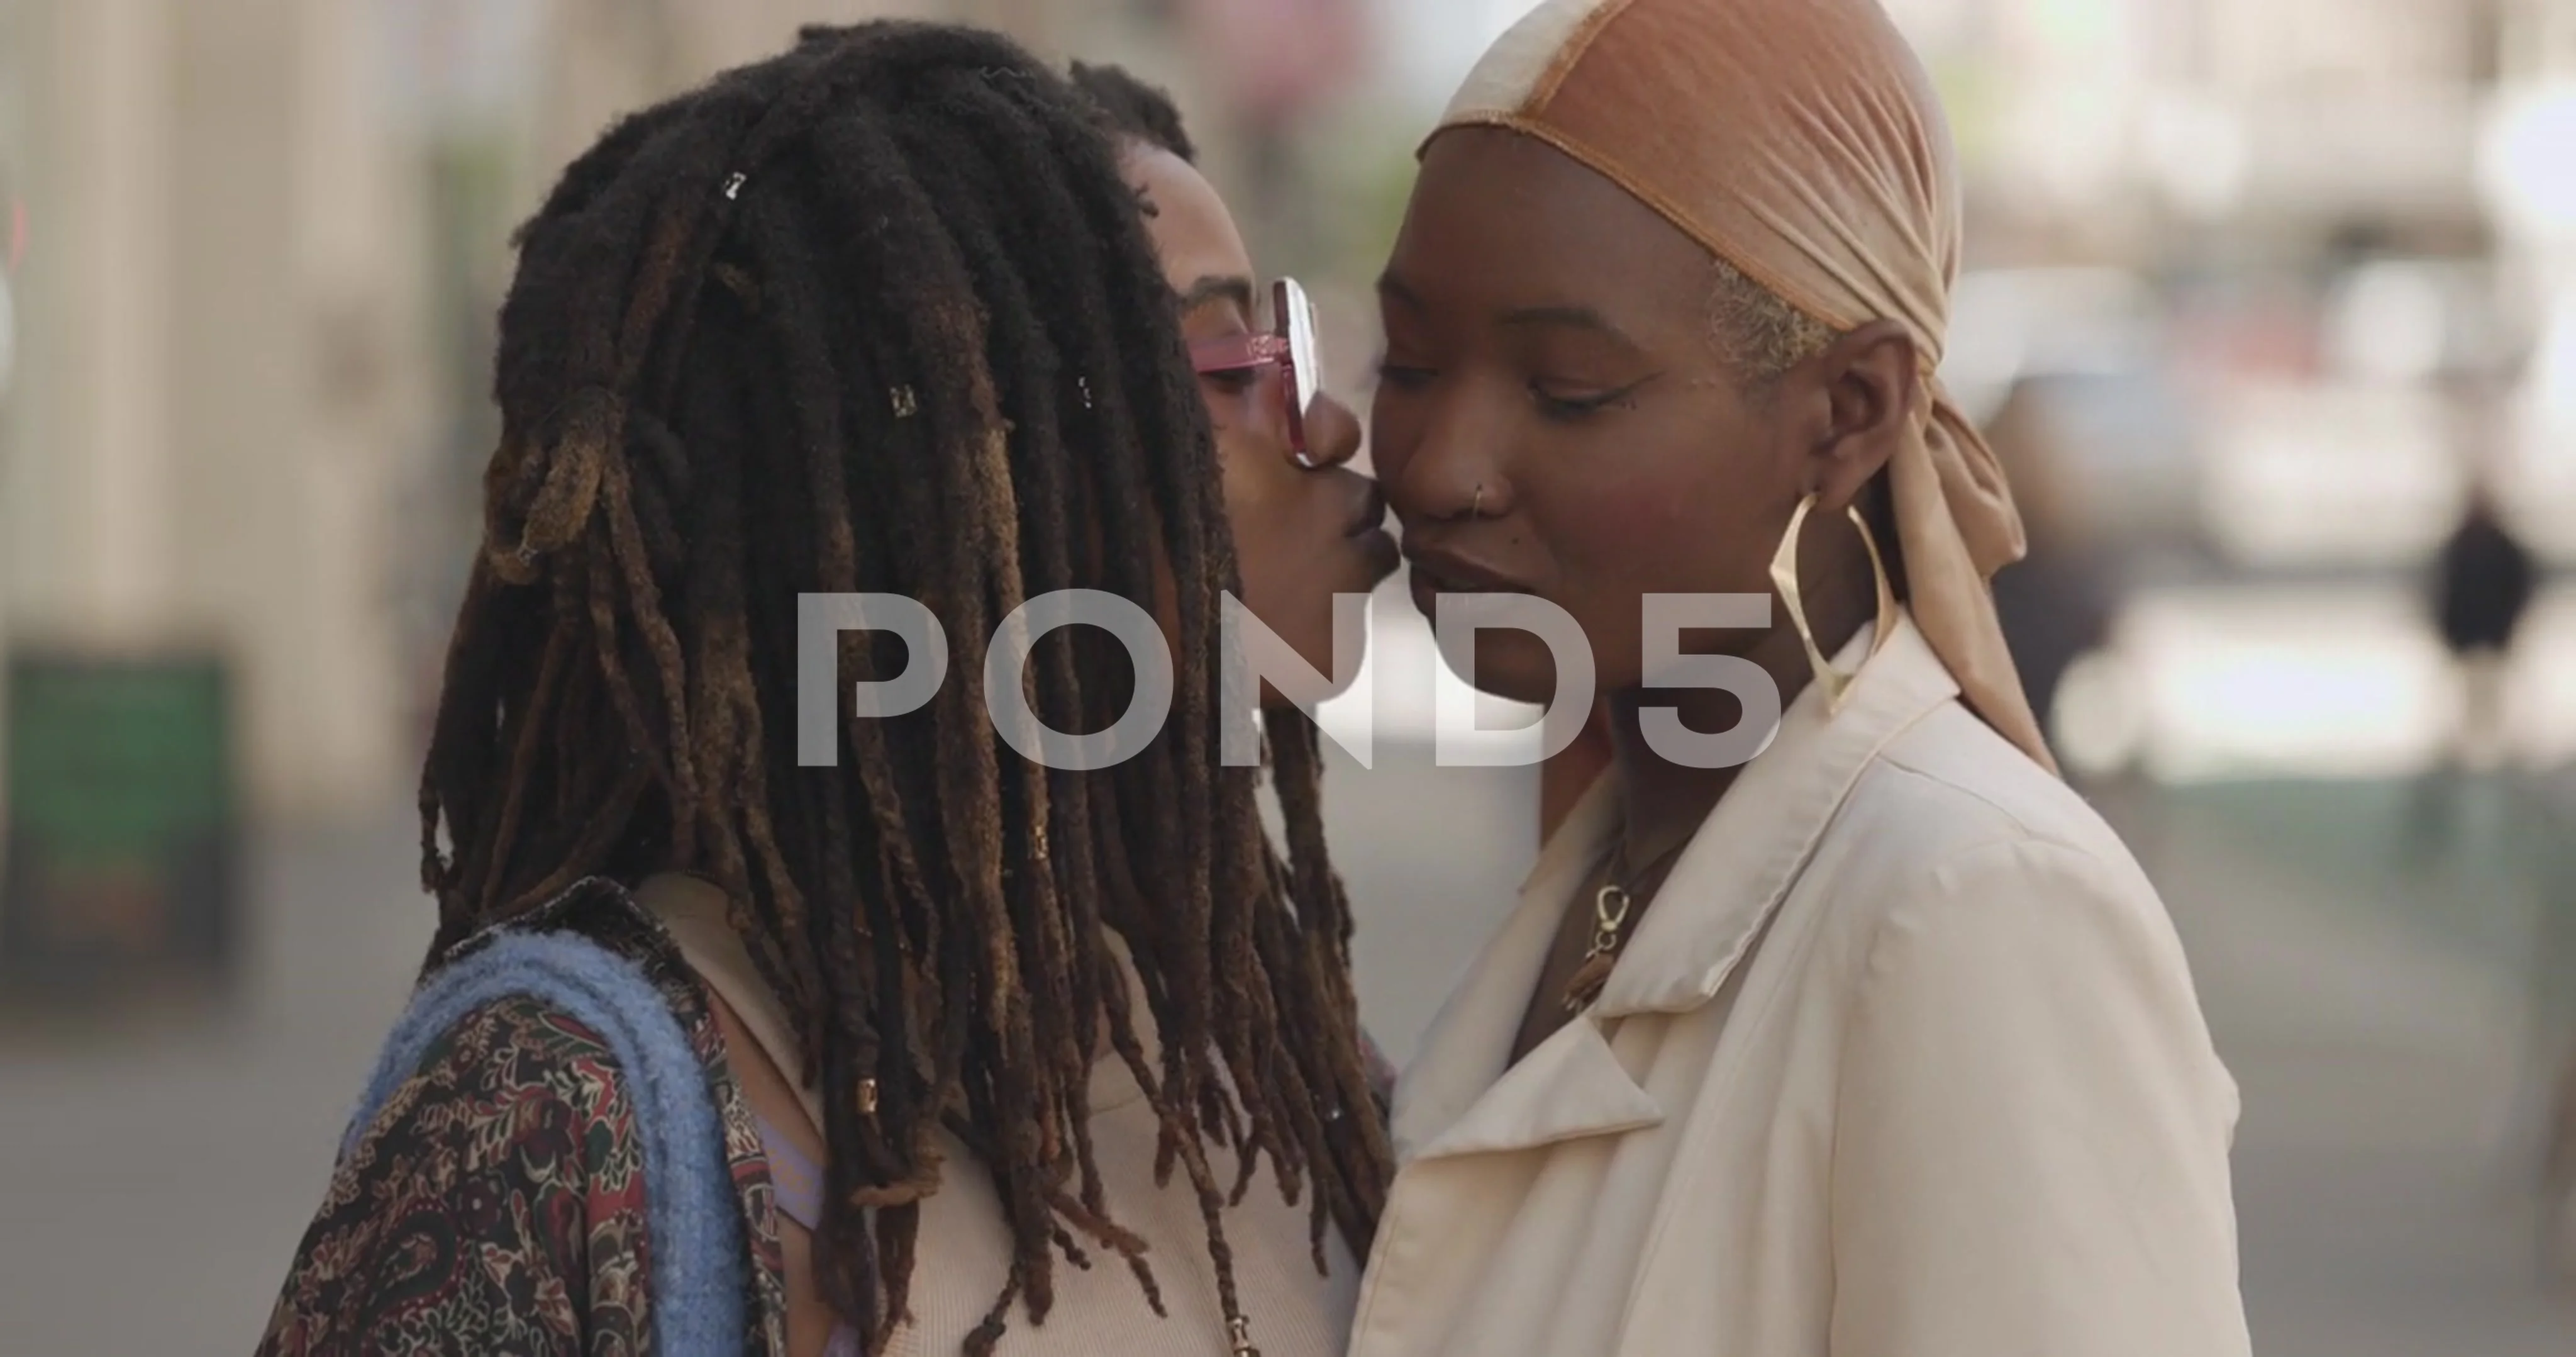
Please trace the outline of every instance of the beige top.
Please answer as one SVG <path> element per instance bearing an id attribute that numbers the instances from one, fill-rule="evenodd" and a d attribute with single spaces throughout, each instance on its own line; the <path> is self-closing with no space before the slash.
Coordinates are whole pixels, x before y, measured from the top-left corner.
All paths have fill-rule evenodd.
<path id="1" fill-rule="evenodd" d="M 1221 1357 L 1229 1348 L 1200 1213 L 1184 1177 L 1158 1187 L 1153 1174 L 1159 1123 L 1125 1063 L 1113 1058 L 1095 1064 L 1090 1091 L 1092 1135 L 1112 1218 L 1145 1240 L 1170 1319 L 1157 1319 L 1132 1273 L 1094 1252 L 1092 1268 L 1057 1267 L 1055 1306 L 1043 1326 L 1031 1329 L 1024 1309 L 1015 1311 L 1003 1349 L 1043 1347 L 1046 1352 L 1114 1357 Z M 1283 1202 L 1265 1172 L 1261 1181 L 1224 1219 L 1252 1339 L 1267 1357 L 1342 1357 L 1360 1270 L 1336 1231 L 1327 1235 L 1331 1276 L 1318 1276 L 1311 1260 L 1307 1211 Z M 952 1357 L 1001 1293 L 1009 1272 L 1010 1242 L 992 1182 L 961 1143 L 943 1136 L 946 1169 L 940 1189 L 923 1204 L 910 1305 L 917 1319 L 895 1337 L 894 1357 Z M 728 921 L 722 892 L 697 878 L 673 874 L 650 878 L 635 892 L 639 902 L 663 922 L 702 981 L 730 1006 L 775 1067 L 792 1082 L 803 1063 L 792 1026 Z M 1212 1145 L 1208 1151 L 1220 1181 L 1231 1181 L 1231 1152 Z M 819 1094 L 811 1088 L 798 1090 L 812 1125 L 821 1126 Z M 1151 1053 L 1151 1030 L 1138 1033 Z"/>
<path id="2" fill-rule="evenodd" d="M 1399 1084 L 1393 1131 L 1401 1168 L 1382 1220 L 1356 1322 L 1352 1357 L 2003 1357 L 2245 1357 L 2249 1343 L 2240 1297 L 2228 1158 L 2238 1094 L 2210 1043 L 2183 953 L 2155 891 L 2090 807 L 1960 704 L 1956 682 L 1908 620 L 1861 671 L 1839 715 L 1811 685 L 1684 850 L 1594 1005 L 1507 1068 L 1513 1040 L 1565 908 L 1621 825 L 1615 778 L 1600 781 L 1544 850 L 1516 912 L 1471 968 Z"/>

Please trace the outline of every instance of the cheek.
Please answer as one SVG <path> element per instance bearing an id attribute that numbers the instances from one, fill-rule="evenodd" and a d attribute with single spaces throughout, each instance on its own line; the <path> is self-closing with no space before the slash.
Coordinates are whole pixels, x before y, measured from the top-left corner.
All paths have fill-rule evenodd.
<path id="1" fill-rule="evenodd" d="M 1775 490 L 1755 457 L 1728 451 L 1723 442 L 1685 434 L 1640 435 L 1623 448 L 1613 439 L 1589 457 L 1550 458 L 1543 480 L 1519 475 L 1530 531 L 1540 537 L 1553 571 L 1552 599 L 1576 617 L 1591 641 L 1604 690 L 1634 684 L 1641 668 L 1643 596 L 1650 593 L 1755 593 L 1768 591 L 1767 564 L 1776 543 Z"/>
<path id="2" fill-rule="evenodd" d="M 1600 461 L 1552 475 L 1544 493 L 1529 495 L 1535 530 L 1545 535 L 1556 565 L 1577 592 L 1722 590 L 1737 586 L 1754 496 L 1748 496 L 1742 478 L 1727 476 L 1715 456 L 1680 455 L 1632 462 Z"/>
<path id="3" fill-rule="evenodd" d="M 1237 566 L 1243 586 L 1243 602 L 1267 620 L 1280 608 L 1282 583 L 1295 577 L 1295 559 L 1303 536 L 1296 518 L 1297 502 L 1282 483 L 1285 462 L 1265 455 L 1261 448 L 1243 446 L 1243 440 L 1220 437 L 1221 481 L 1227 517 L 1235 543 Z"/>
<path id="4" fill-rule="evenodd" d="M 1224 504 L 1244 566 L 1249 573 L 1253 554 L 1274 532 L 1281 507 L 1277 491 L 1258 460 L 1255 450 L 1243 446 L 1244 440 L 1221 432 L 1217 438 Z"/>

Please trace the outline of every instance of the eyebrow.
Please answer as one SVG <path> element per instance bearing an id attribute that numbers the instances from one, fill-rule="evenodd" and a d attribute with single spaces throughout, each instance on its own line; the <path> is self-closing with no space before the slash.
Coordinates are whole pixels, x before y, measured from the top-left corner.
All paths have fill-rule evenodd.
<path id="1" fill-rule="evenodd" d="M 1247 313 L 1253 309 L 1253 284 L 1249 277 L 1237 275 L 1211 275 L 1201 277 L 1188 288 L 1176 293 L 1179 310 L 1186 313 L 1212 300 L 1232 300 Z"/>
<path id="2" fill-rule="evenodd" d="M 1559 304 L 1517 308 L 1503 313 L 1498 319 L 1499 324 L 1508 328 L 1558 327 L 1580 329 L 1596 333 L 1630 349 L 1639 348 L 1634 339 L 1598 311 L 1588 306 Z M 1424 302 L 1414 290 L 1390 272 L 1378 277 L 1376 288 L 1381 298 L 1413 310 L 1424 310 Z"/>
<path id="3" fill-rule="evenodd" d="M 1504 327 L 1521 328 L 1553 327 L 1589 330 L 1630 348 L 1637 347 L 1634 341 L 1622 330 L 1593 308 L 1579 305 L 1543 305 L 1512 310 L 1502 316 L 1499 321 Z"/>

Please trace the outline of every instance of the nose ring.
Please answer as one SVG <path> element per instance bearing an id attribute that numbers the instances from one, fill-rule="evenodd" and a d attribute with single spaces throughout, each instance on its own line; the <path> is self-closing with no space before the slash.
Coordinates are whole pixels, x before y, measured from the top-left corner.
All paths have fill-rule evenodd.
<path id="1" fill-rule="evenodd" d="M 1469 516 L 1471 520 L 1481 519 L 1481 500 L 1486 488 L 1479 482 L 1475 487 L 1472 496 Z"/>

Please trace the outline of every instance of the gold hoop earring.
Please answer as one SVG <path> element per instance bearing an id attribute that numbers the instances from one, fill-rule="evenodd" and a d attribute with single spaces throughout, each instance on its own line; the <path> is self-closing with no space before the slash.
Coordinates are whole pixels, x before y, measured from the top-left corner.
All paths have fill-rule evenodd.
<path id="1" fill-rule="evenodd" d="M 1782 541 L 1771 562 L 1769 574 L 1802 641 L 1816 679 L 1825 692 L 1829 715 L 1838 712 L 1859 672 L 1886 642 L 1894 625 L 1895 607 L 1891 582 L 1873 533 L 1856 505 L 1846 507 L 1846 515 L 1859 532 L 1870 559 L 1874 576 L 1877 612 L 1868 654 L 1850 673 L 1834 669 L 1820 647 L 1806 615 L 1798 575 L 1797 560 L 1802 528 L 1819 495 L 1810 491 L 1793 512 Z"/>

